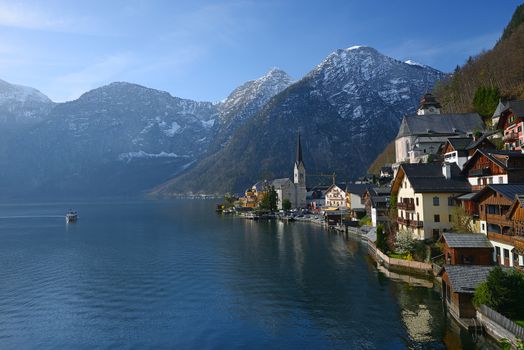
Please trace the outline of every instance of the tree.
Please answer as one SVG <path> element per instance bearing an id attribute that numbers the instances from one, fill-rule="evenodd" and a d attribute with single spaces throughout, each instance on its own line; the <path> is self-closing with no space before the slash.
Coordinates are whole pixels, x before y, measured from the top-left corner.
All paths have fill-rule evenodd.
<path id="1" fill-rule="evenodd" d="M 453 207 L 451 211 L 451 222 L 452 230 L 456 232 L 463 232 L 467 233 L 470 232 L 474 232 L 474 228 L 472 226 L 473 220 L 472 216 L 467 215 L 466 210 L 462 207 Z"/>
<path id="2" fill-rule="evenodd" d="M 395 244 L 395 249 L 397 253 L 402 254 L 410 254 L 415 250 L 416 246 L 416 241 L 414 240 L 412 236 L 412 232 L 408 230 L 400 230 L 397 234 Z"/>
<path id="3" fill-rule="evenodd" d="M 290 210 L 292 205 L 289 199 L 285 198 L 284 200 L 283 198 L 282 204 L 282 208 L 283 210 L 288 211 Z"/>
<path id="4" fill-rule="evenodd" d="M 268 186 L 266 189 L 266 193 L 259 204 L 260 209 L 275 211 L 277 210 L 278 199 L 278 195 L 276 191 L 275 190 L 274 186 Z"/>
<path id="5" fill-rule="evenodd" d="M 485 117 L 491 117 L 493 114 L 499 102 L 500 98 L 500 90 L 496 87 L 489 87 L 481 86 L 476 89 L 473 99 L 473 105 L 476 111 L 481 115 Z"/>
<path id="6" fill-rule="evenodd" d="M 228 193 L 224 196 L 225 206 L 225 207 L 229 208 L 234 206 L 235 201 L 238 199 L 234 197 L 234 196 L 229 193 Z"/>
<path id="7" fill-rule="evenodd" d="M 378 249 L 385 253 L 388 251 L 387 238 L 386 234 L 385 234 L 383 225 L 378 225 L 376 231 L 376 236 L 377 236 L 375 244 Z"/>
<path id="8" fill-rule="evenodd" d="M 473 301 L 476 306 L 484 304 L 490 307 L 509 318 L 514 319 L 524 319 L 524 303 L 520 302 L 524 299 L 524 275 L 514 270 L 506 271 L 497 265 L 489 274 L 486 281 L 478 286 L 475 291 Z"/>

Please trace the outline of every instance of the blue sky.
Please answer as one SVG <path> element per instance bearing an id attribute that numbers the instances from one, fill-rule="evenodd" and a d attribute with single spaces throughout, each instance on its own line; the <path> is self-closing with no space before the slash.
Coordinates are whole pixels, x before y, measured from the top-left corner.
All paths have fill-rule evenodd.
<path id="1" fill-rule="evenodd" d="M 457 64 L 462 64 L 468 57 L 494 45 L 519 2 L 511 0 L 410 1 L 406 0 L 314 1 L 259 0 L 217 1 L 93 0 L 84 2 L 59 0 L 35 1 L 0 1 L 0 78 L 15 83 L 36 87 L 55 101 L 64 101 L 76 98 L 86 91 L 114 81 L 128 81 L 167 91 L 176 96 L 200 100 L 217 101 L 224 98 L 241 83 L 261 76 L 271 67 L 280 67 L 296 79 L 302 77 L 332 51 L 356 45 L 367 45 L 400 60 L 412 59 L 445 71 L 452 71 Z"/>

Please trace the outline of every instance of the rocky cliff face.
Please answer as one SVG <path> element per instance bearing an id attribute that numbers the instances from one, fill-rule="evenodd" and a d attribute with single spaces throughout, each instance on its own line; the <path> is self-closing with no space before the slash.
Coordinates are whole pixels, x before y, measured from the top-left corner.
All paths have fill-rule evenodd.
<path id="1" fill-rule="evenodd" d="M 418 105 L 420 97 L 427 91 L 431 90 L 436 81 L 445 78 L 444 74 L 432 68 L 410 62 L 401 62 L 381 54 L 371 47 L 351 47 L 331 54 L 303 78 L 275 96 L 248 122 L 235 131 L 220 151 L 198 162 L 194 167 L 155 190 L 159 194 L 190 191 L 217 192 L 240 191 L 259 179 L 292 175 L 293 154 L 296 131 L 300 129 L 303 135 L 306 169 L 311 173 L 336 171 L 340 179 L 349 179 L 364 173 L 371 162 L 394 137 L 398 130 L 399 122 L 404 114 L 413 112 Z M 310 177 L 309 185 L 314 185 L 315 179 Z"/>

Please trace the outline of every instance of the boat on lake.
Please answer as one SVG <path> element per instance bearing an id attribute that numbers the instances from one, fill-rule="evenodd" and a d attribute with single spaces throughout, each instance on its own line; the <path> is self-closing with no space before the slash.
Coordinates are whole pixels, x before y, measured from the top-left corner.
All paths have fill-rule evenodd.
<path id="1" fill-rule="evenodd" d="M 69 223 L 76 222 L 78 219 L 78 213 L 76 211 L 70 210 L 66 213 L 65 219 L 66 217 L 66 222 Z"/>

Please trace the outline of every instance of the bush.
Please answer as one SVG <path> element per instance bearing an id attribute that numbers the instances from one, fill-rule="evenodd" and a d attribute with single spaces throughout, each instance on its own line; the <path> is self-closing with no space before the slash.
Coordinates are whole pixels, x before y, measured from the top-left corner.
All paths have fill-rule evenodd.
<path id="1" fill-rule="evenodd" d="M 477 307 L 484 304 L 492 308 L 507 317 L 513 319 L 524 319 L 524 303 L 520 302 L 524 299 L 524 276 L 520 273 L 514 270 L 504 271 L 501 267 L 497 266 L 489 274 L 487 280 L 476 288 L 473 301 Z"/>
<path id="2" fill-rule="evenodd" d="M 412 238 L 412 234 L 410 231 L 402 230 L 397 233 L 397 235 L 395 245 L 395 251 L 400 254 L 410 254 L 414 252 L 416 243 L 414 239 Z"/>

